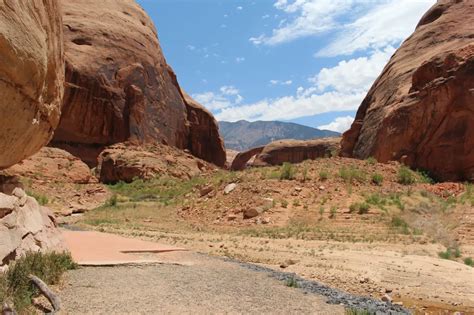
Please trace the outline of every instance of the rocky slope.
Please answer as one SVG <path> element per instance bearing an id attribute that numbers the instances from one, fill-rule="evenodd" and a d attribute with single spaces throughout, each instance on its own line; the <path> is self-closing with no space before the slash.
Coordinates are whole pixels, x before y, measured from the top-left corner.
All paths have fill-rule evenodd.
<path id="1" fill-rule="evenodd" d="M 205 138 L 206 143 L 194 143 L 202 139 L 189 139 L 190 135 L 199 132 L 193 122 L 188 122 L 188 107 L 172 70 L 167 64 L 162 52 L 154 25 L 143 9 L 133 0 L 108 0 L 104 1 L 84 0 L 62 0 L 64 11 L 65 53 L 66 63 L 66 86 L 63 115 L 52 145 L 61 147 L 80 157 L 90 165 L 95 165 L 100 152 L 105 146 L 124 141 L 156 142 L 168 144 L 183 149 L 188 148 L 199 157 L 203 157 L 219 165 L 224 165 L 219 154 L 217 159 L 202 152 L 216 150 L 203 150 L 200 146 L 214 145 L 222 156 L 224 149 L 213 142 L 219 139 L 218 132 L 216 139 Z M 213 124 L 212 116 L 207 118 L 207 124 Z M 206 116 L 208 112 L 201 112 L 201 117 Z"/>
<path id="2" fill-rule="evenodd" d="M 336 136 L 340 133 L 325 130 L 321 130 L 293 123 L 274 121 L 262 121 L 250 122 L 242 120 L 235 122 L 219 122 L 220 129 L 225 142 L 226 148 L 240 151 L 244 151 L 256 147 L 266 145 L 273 141 L 285 139 L 290 139 L 303 140 L 326 137 Z"/>
<path id="3" fill-rule="evenodd" d="M 63 92 L 64 64 L 62 41 L 61 13 L 57 1 L 52 0 L 38 1 L 9 1 L 0 3 L 0 94 L 2 98 L 0 105 L 0 168 L 8 167 L 33 154 L 49 141 L 55 128 L 58 124 L 61 110 Z"/>
<path id="4" fill-rule="evenodd" d="M 344 134 L 342 145 L 342 155 L 363 158 L 373 156 L 383 162 L 390 160 L 399 160 L 415 168 L 426 169 L 440 180 L 474 180 L 474 113 L 473 109 L 474 97 L 474 3 L 470 1 L 442 0 L 432 7 L 422 18 L 415 31 L 396 52 L 370 90 L 360 107 L 351 129 Z"/>

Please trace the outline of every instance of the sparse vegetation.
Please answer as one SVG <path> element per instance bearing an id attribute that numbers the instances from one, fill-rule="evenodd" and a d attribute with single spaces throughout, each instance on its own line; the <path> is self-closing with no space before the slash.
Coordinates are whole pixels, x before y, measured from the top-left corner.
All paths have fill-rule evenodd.
<path id="1" fill-rule="evenodd" d="M 356 212 L 359 214 L 365 214 L 369 212 L 370 206 L 368 203 L 362 202 L 363 203 L 358 202 L 350 205 L 350 211 L 351 213 Z"/>
<path id="2" fill-rule="evenodd" d="M 286 280 L 285 285 L 292 288 L 298 288 L 300 287 L 298 282 L 296 278 L 295 277 L 291 277 Z"/>
<path id="3" fill-rule="evenodd" d="M 393 216 L 391 222 L 391 226 L 395 228 L 400 230 L 403 234 L 409 234 L 409 227 L 405 220 L 398 216 Z"/>
<path id="4" fill-rule="evenodd" d="M 8 271 L 4 274 L 0 274 L 0 304 L 3 305 L 5 303 L 13 304 L 15 308 L 20 314 L 25 313 L 31 313 L 27 309 L 31 306 L 32 300 L 39 293 L 36 287 L 32 285 L 29 279 L 29 275 L 34 275 L 40 278 L 48 285 L 54 285 L 58 283 L 63 273 L 68 270 L 77 268 L 69 253 L 51 253 L 29 252 L 10 265 Z"/>
<path id="5" fill-rule="evenodd" d="M 399 169 L 398 174 L 398 183 L 402 184 L 403 185 L 410 185 L 414 184 L 416 180 L 413 171 L 411 170 L 406 166 L 402 165 Z"/>
<path id="6" fill-rule="evenodd" d="M 334 206 L 332 206 L 330 210 L 330 214 L 329 218 L 335 218 L 337 212 L 337 208 Z"/>
<path id="7" fill-rule="evenodd" d="M 288 201 L 284 200 L 281 201 L 281 205 L 283 208 L 287 208 L 288 206 Z"/>
<path id="8" fill-rule="evenodd" d="M 345 314 L 348 315 L 375 315 L 376 313 L 368 310 L 352 308 L 348 308 L 350 309 L 346 309 Z"/>
<path id="9" fill-rule="evenodd" d="M 459 258 L 462 256 L 459 248 L 457 247 L 450 247 L 446 249 L 446 251 L 438 253 L 438 256 L 443 259 L 448 259 Z"/>
<path id="10" fill-rule="evenodd" d="M 366 159 L 366 162 L 370 165 L 374 165 L 378 162 L 377 161 L 374 157 L 370 157 Z"/>
<path id="11" fill-rule="evenodd" d="M 465 262 L 463 263 L 469 266 L 474 267 L 474 262 L 472 258 L 470 257 L 465 258 L 463 261 Z"/>
<path id="12" fill-rule="evenodd" d="M 384 178 L 382 177 L 384 176 L 378 173 L 376 173 L 372 175 L 372 183 L 376 185 L 381 186 Z"/>
<path id="13" fill-rule="evenodd" d="M 328 179 L 329 177 L 329 172 L 326 170 L 321 170 L 319 173 L 319 179 L 322 181 L 324 181 Z"/>
<path id="14" fill-rule="evenodd" d="M 47 205 L 49 202 L 49 200 L 47 196 L 37 193 L 28 190 L 27 192 L 26 190 L 27 195 L 28 195 L 32 197 L 37 200 L 38 203 L 43 206 Z"/>
<path id="15" fill-rule="evenodd" d="M 293 180 L 295 177 L 295 171 L 294 167 L 291 163 L 285 162 L 282 166 L 280 172 L 280 180 Z"/>
<path id="16" fill-rule="evenodd" d="M 339 174 L 342 179 L 347 183 L 354 183 L 352 182 L 357 181 L 363 184 L 366 180 L 366 173 L 358 168 L 354 166 L 349 166 L 351 167 L 343 167 L 339 170 Z"/>

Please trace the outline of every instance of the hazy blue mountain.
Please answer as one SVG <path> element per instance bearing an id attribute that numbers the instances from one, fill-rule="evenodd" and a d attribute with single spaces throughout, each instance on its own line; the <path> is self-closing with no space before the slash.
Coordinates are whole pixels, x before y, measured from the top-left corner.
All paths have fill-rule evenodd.
<path id="1" fill-rule="evenodd" d="M 219 122 L 220 130 L 221 134 L 224 139 L 226 148 L 241 151 L 251 148 L 264 145 L 276 140 L 285 139 L 293 139 L 302 140 L 326 137 L 333 137 L 340 136 L 340 133 L 326 130 L 321 130 L 294 123 L 275 121 L 262 121 L 250 122 L 242 120 L 235 122 L 227 122 L 223 121 Z"/>

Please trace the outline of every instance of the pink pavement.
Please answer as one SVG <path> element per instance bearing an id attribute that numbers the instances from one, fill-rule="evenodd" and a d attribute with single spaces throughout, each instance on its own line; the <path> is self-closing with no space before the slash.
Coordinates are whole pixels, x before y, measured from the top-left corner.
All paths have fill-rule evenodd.
<path id="1" fill-rule="evenodd" d="M 177 251 L 184 251 L 185 249 L 157 243 L 127 238 L 112 234 L 89 231 L 79 231 L 61 230 L 66 243 L 67 248 L 70 252 L 74 261 L 80 265 L 113 265 L 124 264 L 147 263 L 160 262 L 158 255 L 149 255 Z"/>

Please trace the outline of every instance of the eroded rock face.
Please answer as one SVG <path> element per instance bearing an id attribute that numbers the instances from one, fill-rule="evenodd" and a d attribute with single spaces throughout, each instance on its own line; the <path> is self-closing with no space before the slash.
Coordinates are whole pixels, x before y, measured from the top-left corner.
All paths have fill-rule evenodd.
<path id="1" fill-rule="evenodd" d="M 264 147 L 257 147 L 246 151 L 238 153 L 232 161 L 230 168 L 230 170 L 236 171 L 238 170 L 242 170 L 246 167 L 248 162 L 250 159 L 263 151 Z"/>
<path id="2" fill-rule="evenodd" d="M 35 199 L 26 195 L 21 186 L 14 178 L 4 177 L 0 177 L 0 267 L 6 264 L 28 251 L 49 250 L 59 251 L 64 250 L 63 240 L 53 216 L 48 209 L 39 205 Z"/>
<path id="3" fill-rule="evenodd" d="M 305 160 L 313 160 L 319 158 L 331 157 L 339 153 L 341 138 L 321 138 L 323 139 L 307 140 L 281 140 L 273 142 L 266 146 L 264 148 L 256 157 L 253 165 L 257 166 L 274 165 L 279 165 L 285 162 L 294 163 L 299 163 Z"/>
<path id="4" fill-rule="evenodd" d="M 106 148 L 100 155 L 98 170 L 100 181 L 104 183 L 116 183 L 120 181 L 131 182 L 136 179 L 142 179 L 147 180 L 161 176 L 188 179 L 215 168 L 215 166 L 173 147 L 158 144 L 152 145 L 138 145 L 131 143 L 119 143 Z"/>
<path id="5" fill-rule="evenodd" d="M 142 8 L 132 0 L 61 0 L 64 12 L 65 53 L 66 59 L 66 88 L 63 113 L 60 124 L 52 144 L 66 149 L 77 148 L 74 153 L 90 164 L 96 164 L 96 158 L 101 149 L 108 145 L 128 140 L 138 140 L 144 142 L 161 142 L 181 148 L 186 148 L 188 131 L 186 120 L 187 115 L 186 106 L 179 89 L 175 84 L 175 75 L 165 61 L 154 25 Z"/>
<path id="6" fill-rule="evenodd" d="M 226 153 L 223 140 L 220 135 L 218 123 L 210 112 L 184 92 L 183 93 L 187 109 L 187 119 L 189 123 L 188 149 L 196 156 L 202 159 L 213 163 L 218 166 L 223 167 L 226 162 Z"/>
<path id="7" fill-rule="evenodd" d="M 49 141 L 54 130 L 58 125 L 61 111 L 64 79 L 64 59 L 62 41 L 62 32 L 61 11 L 57 1 L 53 0 L 36 1 L 32 0 L 23 1 L 1 1 L 0 6 L 0 91 L 1 98 L 0 107 L 0 169 L 8 167 L 29 156 L 36 152 Z"/>
<path id="8" fill-rule="evenodd" d="M 423 16 L 415 31 L 396 52 L 370 90 L 360 107 L 351 129 L 344 134 L 342 144 L 342 155 L 360 158 L 374 157 L 381 161 L 398 160 L 414 168 L 426 169 L 440 180 L 474 180 L 474 3 L 470 1 L 441 0 Z"/>

